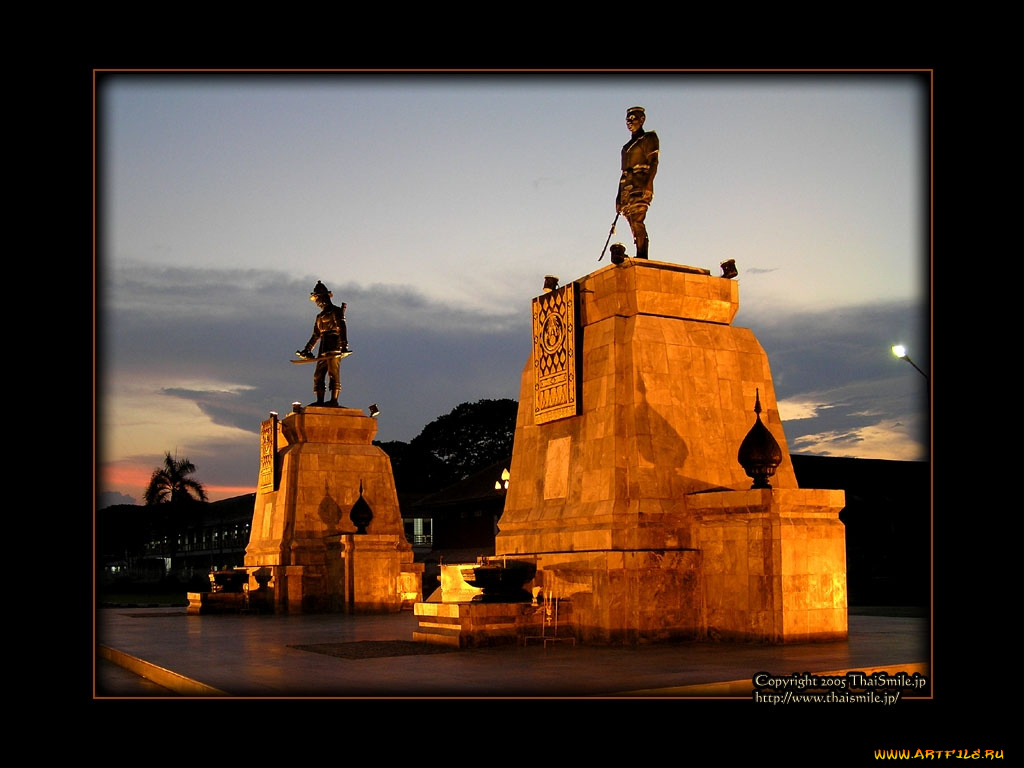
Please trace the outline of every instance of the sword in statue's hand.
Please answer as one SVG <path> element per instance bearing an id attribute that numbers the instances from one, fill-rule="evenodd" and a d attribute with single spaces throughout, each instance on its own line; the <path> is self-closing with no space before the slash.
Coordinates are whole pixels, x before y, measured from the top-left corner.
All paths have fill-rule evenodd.
<path id="1" fill-rule="evenodd" d="M 601 253 L 599 257 L 599 261 L 603 260 L 603 256 L 608 247 L 608 245 L 612 236 L 615 232 L 615 228 L 620 214 L 618 211 L 612 224 L 607 238 Z"/>

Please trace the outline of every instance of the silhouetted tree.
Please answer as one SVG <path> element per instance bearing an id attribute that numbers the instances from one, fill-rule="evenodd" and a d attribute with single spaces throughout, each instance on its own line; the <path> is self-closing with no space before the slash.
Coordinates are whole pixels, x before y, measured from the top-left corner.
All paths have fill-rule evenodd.
<path id="1" fill-rule="evenodd" d="M 462 403 L 449 413 L 429 423 L 409 445 L 409 458 L 414 458 L 422 453 L 441 461 L 450 473 L 444 485 L 461 480 L 492 463 L 508 458 L 511 454 L 516 422 L 518 403 L 510 399 L 485 399 L 472 403 Z"/>
<path id="2" fill-rule="evenodd" d="M 164 554 L 173 557 L 177 551 L 177 535 L 187 522 L 195 517 L 199 510 L 198 503 L 207 501 L 207 494 L 202 484 L 191 477 L 196 471 L 195 465 L 186 458 L 178 459 L 166 452 L 163 466 L 155 469 L 144 494 L 144 498 L 154 529 L 167 544 Z"/>
<path id="3" fill-rule="evenodd" d="M 386 452 L 391 462 L 396 488 L 401 498 L 420 496 L 434 492 L 451 484 L 457 479 L 452 469 L 420 444 L 414 447 L 409 443 L 401 441 L 374 442 Z"/>
<path id="4" fill-rule="evenodd" d="M 190 477 L 196 470 L 195 465 L 186 458 L 176 459 L 167 451 L 164 461 L 164 465 L 154 470 L 144 495 L 145 504 L 150 506 L 162 503 L 178 503 L 196 501 L 207 501 L 207 494 L 202 484 Z"/>

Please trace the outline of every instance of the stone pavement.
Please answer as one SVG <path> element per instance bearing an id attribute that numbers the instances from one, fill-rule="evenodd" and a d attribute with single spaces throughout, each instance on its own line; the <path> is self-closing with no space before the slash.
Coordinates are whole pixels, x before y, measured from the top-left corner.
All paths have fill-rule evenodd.
<path id="1" fill-rule="evenodd" d="M 849 670 L 929 675 L 931 641 L 928 619 L 908 616 L 849 615 L 849 638 L 845 642 L 778 646 L 723 643 L 678 643 L 627 648 L 572 645 L 567 643 L 444 651 L 410 642 L 418 623 L 412 612 L 375 616 L 332 614 L 272 616 L 250 615 L 187 616 L 183 608 L 121 608 L 98 608 L 95 627 L 96 658 L 93 698 L 222 696 L 252 698 L 623 698 L 752 698 L 754 674 L 764 671 L 774 676 L 842 674 Z"/>

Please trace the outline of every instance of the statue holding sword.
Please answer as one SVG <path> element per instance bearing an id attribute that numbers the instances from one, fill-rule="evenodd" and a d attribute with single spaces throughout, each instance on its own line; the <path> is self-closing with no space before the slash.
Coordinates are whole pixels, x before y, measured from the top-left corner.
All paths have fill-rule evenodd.
<path id="1" fill-rule="evenodd" d="M 626 113 L 626 125 L 631 133 L 630 139 L 621 149 L 621 173 L 615 203 L 616 215 L 608 238 L 609 242 L 620 215 L 625 217 L 629 223 L 636 249 L 635 258 L 648 259 L 649 240 L 644 219 L 653 198 L 653 185 L 658 166 L 660 146 L 657 134 L 652 131 L 645 131 L 643 127 L 646 118 L 645 109 L 639 106 L 629 107 Z"/>

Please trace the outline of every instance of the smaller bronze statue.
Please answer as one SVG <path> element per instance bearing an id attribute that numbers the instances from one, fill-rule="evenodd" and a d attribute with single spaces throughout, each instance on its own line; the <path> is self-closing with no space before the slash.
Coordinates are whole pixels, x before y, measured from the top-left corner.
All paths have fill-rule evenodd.
<path id="1" fill-rule="evenodd" d="M 316 401 L 309 406 L 339 407 L 338 400 L 341 388 L 340 375 L 340 360 L 351 353 L 347 338 L 347 328 L 345 314 L 346 304 L 342 303 L 340 307 L 334 305 L 331 301 L 333 295 L 321 281 L 317 282 L 309 297 L 321 310 L 314 323 L 313 332 L 305 347 L 295 352 L 301 359 L 292 362 L 316 362 L 313 380 Z M 328 382 L 332 397 L 328 403 L 324 402 Z M 319 339 L 320 344 L 318 354 L 314 356 L 312 349 Z"/>
<path id="2" fill-rule="evenodd" d="M 616 201 L 616 212 L 626 218 L 629 223 L 636 248 L 636 258 L 648 259 L 649 241 L 644 219 L 653 198 L 653 184 L 657 171 L 660 148 L 657 133 L 645 131 L 643 127 L 646 117 L 644 107 L 634 106 L 626 111 L 626 125 L 632 135 L 621 151 L 621 173 Z"/>

